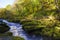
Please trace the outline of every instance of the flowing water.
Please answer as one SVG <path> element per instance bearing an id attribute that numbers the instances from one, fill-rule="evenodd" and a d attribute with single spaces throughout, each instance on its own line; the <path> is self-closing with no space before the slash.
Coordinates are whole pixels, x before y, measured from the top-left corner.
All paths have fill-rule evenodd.
<path id="1" fill-rule="evenodd" d="M 43 40 L 41 36 L 37 36 L 33 35 L 31 36 L 26 33 L 22 28 L 22 25 L 18 23 L 8 22 L 7 20 L 3 20 L 3 22 L 7 23 L 7 25 L 11 28 L 10 31 L 11 32 L 13 33 L 13 36 L 19 36 L 25 39 L 26 40 Z"/>

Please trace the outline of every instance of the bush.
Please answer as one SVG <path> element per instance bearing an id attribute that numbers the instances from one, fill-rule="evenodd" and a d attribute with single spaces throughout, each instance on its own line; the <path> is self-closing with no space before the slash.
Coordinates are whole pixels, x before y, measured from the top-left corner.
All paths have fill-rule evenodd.
<path id="1" fill-rule="evenodd" d="M 21 24 L 23 25 L 23 29 L 26 31 L 28 31 L 33 30 L 38 28 L 39 29 L 37 26 L 39 25 L 38 21 L 30 20 L 25 20 L 27 21 L 22 21 Z"/>

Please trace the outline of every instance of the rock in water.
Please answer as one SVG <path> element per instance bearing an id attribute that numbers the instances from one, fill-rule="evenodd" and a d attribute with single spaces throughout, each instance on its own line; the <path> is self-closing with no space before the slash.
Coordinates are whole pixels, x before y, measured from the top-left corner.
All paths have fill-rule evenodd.
<path id="1" fill-rule="evenodd" d="M 8 31 L 9 31 L 10 27 L 5 23 L 4 22 L 0 22 L 0 33 L 4 33 Z"/>

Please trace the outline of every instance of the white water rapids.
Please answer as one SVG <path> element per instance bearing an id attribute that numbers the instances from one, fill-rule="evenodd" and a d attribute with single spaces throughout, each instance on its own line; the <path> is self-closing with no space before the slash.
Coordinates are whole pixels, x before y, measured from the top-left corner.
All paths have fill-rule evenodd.
<path id="1" fill-rule="evenodd" d="M 7 25 L 11 28 L 10 31 L 11 32 L 13 33 L 13 36 L 19 36 L 25 39 L 26 40 L 43 40 L 41 36 L 37 36 L 33 35 L 31 36 L 26 33 L 22 28 L 22 27 L 23 26 L 18 23 L 8 22 L 7 20 L 3 20 L 3 22 L 7 23 Z"/>

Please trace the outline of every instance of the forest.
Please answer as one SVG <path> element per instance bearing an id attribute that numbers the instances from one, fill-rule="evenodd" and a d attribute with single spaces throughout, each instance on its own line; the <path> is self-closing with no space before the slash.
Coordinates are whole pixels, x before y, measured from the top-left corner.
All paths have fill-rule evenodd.
<path id="1" fill-rule="evenodd" d="M 0 18 L 7 20 L 10 22 L 13 22 L 22 24 L 23 29 L 29 34 L 41 35 L 42 36 L 46 37 L 50 37 L 54 40 L 59 40 L 60 38 L 60 0 L 16 0 L 12 6 L 11 5 L 7 5 L 6 8 L 0 8 Z"/>

